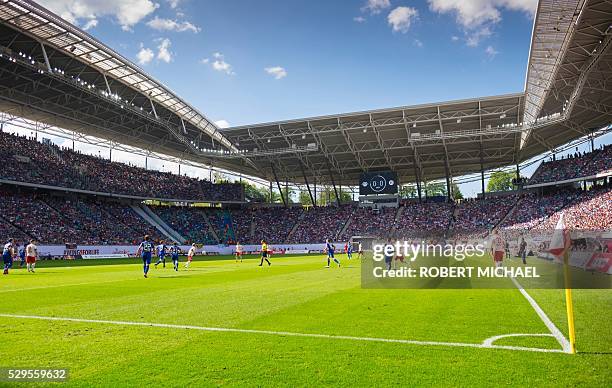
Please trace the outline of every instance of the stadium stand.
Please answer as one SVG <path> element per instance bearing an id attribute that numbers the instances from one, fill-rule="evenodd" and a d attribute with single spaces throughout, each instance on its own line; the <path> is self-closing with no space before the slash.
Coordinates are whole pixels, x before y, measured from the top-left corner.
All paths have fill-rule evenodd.
<path id="1" fill-rule="evenodd" d="M 502 220 L 514 206 L 517 200 L 517 196 L 506 196 L 504 197 L 497 197 L 478 200 L 479 199 L 464 200 L 456 206 L 453 218 L 453 223 L 452 228 L 454 233 L 463 235 L 472 234 L 482 234 L 487 232 L 499 224 Z"/>
<path id="2" fill-rule="evenodd" d="M 267 208 L 264 207 L 260 208 L 255 208 L 252 212 L 252 216 L 256 231 L 253 243 L 258 243 L 261 238 L 272 244 L 277 243 L 284 243 L 288 237 L 289 233 L 296 223 L 302 212 L 302 207 L 291 207 L 287 208 L 281 207 L 277 207 Z"/>
<path id="3" fill-rule="evenodd" d="M 612 227 L 612 190 L 607 188 L 596 188 L 585 193 L 581 193 L 569 199 L 563 209 L 553 212 L 550 216 L 534 227 L 535 230 L 552 231 L 555 227 L 562 213 L 564 214 L 564 220 L 567 226 L 573 229 L 586 230 L 610 230 Z"/>
<path id="4" fill-rule="evenodd" d="M 0 172 L 0 179 L 108 193 L 154 198 L 165 198 L 191 200 L 242 201 L 242 186 L 238 184 L 224 183 L 213 184 L 209 181 L 176 175 L 168 172 L 149 170 L 80 153 L 48 143 L 44 144 L 34 139 L 0 132 L 0 149 L 5 150 L 3 169 Z"/>
<path id="5" fill-rule="evenodd" d="M 2 237 L 10 236 L 19 239 L 35 238 L 42 243 L 51 244 L 79 243 L 96 245 L 105 244 L 135 244 L 145 234 L 151 235 L 153 239 L 159 239 L 159 235 L 134 214 L 130 208 L 119 204 L 106 203 L 102 204 L 89 200 L 1 192 L 0 197 L 0 210 L 10 224 L 3 226 L 7 231 L 2 233 Z M 16 235 L 4 233 L 14 233 L 18 231 Z M 122 217 L 114 216 L 113 213 Z"/>
<path id="6" fill-rule="evenodd" d="M 287 242 L 292 243 L 319 243 L 323 242 L 327 239 L 334 240 L 337 236 L 341 229 L 347 221 L 350 214 L 354 211 L 354 207 L 350 206 L 343 206 L 339 207 L 331 206 L 321 207 L 311 208 L 305 212 L 303 217 L 292 234 Z"/>
<path id="7" fill-rule="evenodd" d="M 211 231 L 206 220 L 207 216 L 203 209 L 188 207 L 161 207 L 150 207 L 159 217 L 186 239 L 188 243 L 195 242 L 205 244 L 218 244 L 217 240 Z"/>
<path id="8" fill-rule="evenodd" d="M 442 235 L 448 230 L 453 212 L 453 205 L 449 203 L 427 202 L 423 203 L 411 202 L 406 205 L 397 221 L 396 232 L 397 237 L 418 237 L 425 236 Z"/>
<path id="9" fill-rule="evenodd" d="M 232 225 L 235 235 L 237 241 L 243 244 L 258 243 L 252 234 L 253 226 L 253 215 L 251 209 L 233 209 L 230 213 L 232 220 Z"/>
<path id="10" fill-rule="evenodd" d="M 384 236 L 388 234 L 393 227 L 396 209 L 390 208 L 384 208 L 378 211 L 375 211 L 369 208 L 355 208 L 354 210 L 349 224 L 343 232 L 340 239 L 347 240 L 354 236 Z"/>
<path id="11" fill-rule="evenodd" d="M 529 184 L 535 184 L 553 182 L 595 175 L 599 173 L 608 172 L 612 169 L 612 145 L 608 145 L 588 153 L 581 154 L 577 152 L 560 159 L 543 162 L 530 179 Z"/>
<path id="12" fill-rule="evenodd" d="M 514 210 L 501 225 L 502 229 L 529 230 L 549 217 L 555 212 L 563 208 L 568 203 L 578 196 L 580 192 L 566 191 L 562 191 L 551 195 L 541 197 L 533 193 L 528 194 L 521 198 Z"/>

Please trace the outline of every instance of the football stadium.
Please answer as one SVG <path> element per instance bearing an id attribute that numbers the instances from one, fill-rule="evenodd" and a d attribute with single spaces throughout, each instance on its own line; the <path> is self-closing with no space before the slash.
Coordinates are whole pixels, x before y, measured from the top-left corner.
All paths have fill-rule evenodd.
<path id="1" fill-rule="evenodd" d="M 3 246 L 0 313 L 0 385 L 49 384 L 75 386 L 559 386 L 612 386 L 612 49 L 612 2 L 605 0 L 532 0 L 527 61 L 519 75 L 525 87 L 486 96 L 470 95 L 471 87 L 457 92 L 467 98 L 382 108 L 385 98 L 372 89 L 367 101 L 383 101 L 375 109 L 231 126 L 209 119 L 207 105 L 174 92 L 145 66 L 156 61 L 170 68 L 177 66 L 174 83 L 194 83 L 178 69 L 180 57 L 170 59 L 169 41 L 156 37 L 159 53 L 146 48 L 147 40 L 134 32 L 137 20 L 119 16 L 113 27 L 140 43 L 138 57 L 127 58 L 122 40 L 95 38 L 100 17 L 117 3 L 144 14 L 150 28 L 196 35 L 201 28 L 180 18 L 198 16 L 176 10 L 177 20 L 161 19 L 154 13 L 188 6 L 182 1 L 154 2 L 0 0 L 0 236 Z M 364 26 L 379 19 L 395 38 L 409 36 L 411 22 L 426 24 L 426 12 L 457 10 L 457 20 L 468 20 L 461 12 L 469 1 L 356 1 L 354 26 Z M 239 75 L 219 51 L 199 63 L 203 68 L 235 80 Z M 517 12 L 513 1 L 473 1 L 497 24 L 502 9 Z M 288 76 L 284 67 L 267 67 L 265 71 L 274 83 Z M 489 60 L 499 54 L 491 45 L 486 49 Z M 199 93 L 214 95 L 218 92 L 203 86 Z M 482 29 L 478 38 L 485 39 L 492 32 Z M 414 38 L 415 51 L 424 44 Z"/>

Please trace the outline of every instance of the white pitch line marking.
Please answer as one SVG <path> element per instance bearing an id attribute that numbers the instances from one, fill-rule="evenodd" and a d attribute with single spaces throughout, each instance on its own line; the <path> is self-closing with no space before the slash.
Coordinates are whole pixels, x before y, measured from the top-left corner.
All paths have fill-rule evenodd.
<path id="1" fill-rule="evenodd" d="M 212 327 L 172 324 L 127 321 L 102 320 L 60 317 L 54 317 L 30 315 L 6 314 L 0 314 L 0 317 L 22 319 L 28 319 L 54 321 L 60 321 L 85 323 L 108 324 L 130 326 L 138 326 L 197 330 L 201 331 L 258 334 L 282 336 L 315 338 L 372 342 L 409 344 L 411 345 L 434 346 L 463 347 L 493 349 L 499 349 L 521 351 L 563 353 L 563 351 L 558 349 L 549 349 L 512 346 L 492 345 L 493 340 L 487 343 L 490 339 L 485 340 L 485 342 L 479 344 L 473 343 L 424 341 L 370 337 L 364 337 L 307 333 L 247 329 Z"/>
<path id="2" fill-rule="evenodd" d="M 488 338 L 484 341 L 483 340 L 483 345 L 487 345 L 489 346 L 493 345 L 494 342 L 500 339 L 510 337 L 554 337 L 554 335 L 553 334 L 543 333 L 542 334 L 536 333 L 513 333 L 511 334 L 507 334 L 495 336 Z"/>
<path id="3" fill-rule="evenodd" d="M 539 305 L 515 278 L 511 278 L 511 279 L 515 285 L 530 304 L 549 330 L 551 334 L 555 337 L 561 346 L 564 352 L 571 353 L 570 345 L 568 341 L 563 334 L 556 326 Z"/>

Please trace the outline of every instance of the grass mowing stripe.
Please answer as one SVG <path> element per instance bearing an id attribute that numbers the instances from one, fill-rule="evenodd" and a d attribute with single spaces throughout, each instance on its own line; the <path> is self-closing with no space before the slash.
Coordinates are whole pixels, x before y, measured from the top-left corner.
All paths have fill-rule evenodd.
<path id="1" fill-rule="evenodd" d="M 487 339 L 481 344 L 450 342 L 422 341 L 369 337 L 363 337 L 306 333 L 247 329 L 212 327 L 142 322 L 101 320 L 61 317 L 50 317 L 27 315 L 0 314 L 0 317 L 10 318 L 76 322 L 135 326 L 155 327 L 206 331 L 217 332 L 225 332 L 284 336 L 317 338 L 388 343 L 397 343 L 414 345 L 437 346 L 460 347 L 483 348 L 538 352 L 559 353 L 565 352 L 564 350 L 496 345 L 491 344 L 494 340 Z"/>

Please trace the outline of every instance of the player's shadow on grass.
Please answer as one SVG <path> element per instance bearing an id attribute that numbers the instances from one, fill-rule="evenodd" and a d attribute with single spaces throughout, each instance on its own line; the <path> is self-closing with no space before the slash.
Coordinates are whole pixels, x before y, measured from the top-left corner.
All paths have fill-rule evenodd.
<path id="1" fill-rule="evenodd" d="M 612 351 L 591 351 L 593 352 L 578 351 L 577 354 L 580 355 L 584 354 L 585 355 L 612 355 Z"/>

